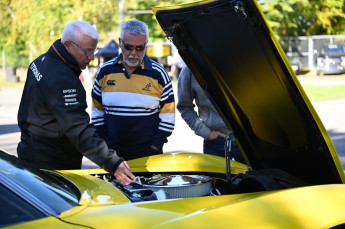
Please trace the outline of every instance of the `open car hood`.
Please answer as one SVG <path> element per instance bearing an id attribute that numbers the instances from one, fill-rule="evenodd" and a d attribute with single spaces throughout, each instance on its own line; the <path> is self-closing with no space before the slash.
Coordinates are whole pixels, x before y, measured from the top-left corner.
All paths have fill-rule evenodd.
<path id="1" fill-rule="evenodd" d="M 191 70 L 200 84 L 207 92 L 209 96 L 232 129 L 241 148 L 253 170 L 275 168 L 283 170 L 311 184 L 344 183 L 344 173 L 335 149 L 326 130 L 298 81 L 281 47 L 268 25 L 255 0 L 224 0 L 220 1 L 205 1 L 197 3 L 172 7 L 157 8 L 153 10 L 157 20 L 168 37 L 178 49 L 180 55 Z"/>

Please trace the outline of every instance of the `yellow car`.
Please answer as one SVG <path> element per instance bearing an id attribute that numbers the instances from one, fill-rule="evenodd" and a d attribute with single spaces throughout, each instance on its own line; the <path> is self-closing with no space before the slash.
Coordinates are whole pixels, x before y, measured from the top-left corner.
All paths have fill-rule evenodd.
<path id="1" fill-rule="evenodd" d="M 58 171 L 37 170 L 28 166 L 17 158 L 0 151 L 0 227 L 11 228 L 129 228 L 181 229 L 186 228 L 210 229 L 225 228 L 312 228 L 345 228 L 345 182 L 344 172 L 334 147 L 324 127 L 298 81 L 284 53 L 260 11 L 256 0 L 222 0 L 218 1 L 206 1 L 182 6 L 154 9 L 155 16 L 167 36 L 176 46 L 185 63 L 189 66 L 199 83 L 207 92 L 233 130 L 236 140 L 247 161 L 246 165 L 229 159 L 230 147 L 226 148 L 224 157 L 185 152 L 157 155 L 128 161 L 137 181 L 125 186 L 112 176 L 101 169 Z M 229 136 L 227 145 L 231 146 L 232 137 Z"/>

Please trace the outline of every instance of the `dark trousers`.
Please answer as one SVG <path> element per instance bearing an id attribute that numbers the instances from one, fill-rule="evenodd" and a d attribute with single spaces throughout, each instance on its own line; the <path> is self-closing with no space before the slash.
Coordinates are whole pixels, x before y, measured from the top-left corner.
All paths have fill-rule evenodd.
<path id="1" fill-rule="evenodd" d="M 226 139 L 221 137 L 219 137 L 213 140 L 204 140 L 203 149 L 204 153 L 218 156 L 225 157 L 225 148 Z M 236 141 L 232 141 L 232 146 L 230 154 L 230 158 L 242 163 L 246 163 L 237 145 Z"/>

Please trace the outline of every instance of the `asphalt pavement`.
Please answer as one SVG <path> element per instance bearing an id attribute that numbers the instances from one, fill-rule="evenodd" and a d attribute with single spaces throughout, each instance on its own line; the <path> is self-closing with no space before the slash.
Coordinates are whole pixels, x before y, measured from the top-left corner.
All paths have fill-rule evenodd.
<path id="1" fill-rule="evenodd" d="M 21 96 L 22 88 L 18 87 L 4 88 L 0 88 L 0 147 L 9 153 L 16 155 L 16 148 L 20 139 L 20 135 L 16 117 Z M 315 109 L 328 132 L 340 158 L 344 169 L 345 167 L 345 98 L 343 99 L 312 103 Z M 176 123 L 174 132 L 168 139 L 168 143 L 166 143 L 163 150 L 166 152 L 185 151 L 194 152 L 202 152 L 202 138 L 195 135 L 185 123 L 180 116 L 178 110 L 176 113 Z M 345 77 L 312 77 L 304 76 L 299 78 L 301 84 L 345 84 Z M 95 165 L 86 159 L 83 162 L 84 168 L 94 167 Z"/>

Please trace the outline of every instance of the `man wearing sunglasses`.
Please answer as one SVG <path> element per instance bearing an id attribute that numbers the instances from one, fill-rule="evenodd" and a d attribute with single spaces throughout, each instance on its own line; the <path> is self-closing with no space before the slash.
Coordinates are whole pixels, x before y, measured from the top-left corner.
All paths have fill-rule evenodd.
<path id="1" fill-rule="evenodd" d="M 116 150 L 119 155 L 127 160 L 140 157 L 153 155 L 162 153 L 163 146 L 174 129 L 175 115 L 175 109 L 174 94 L 170 77 L 162 65 L 149 58 L 146 54 L 146 45 L 148 41 L 148 28 L 146 24 L 137 20 L 131 20 L 121 24 L 121 28 L 119 42 L 122 52 L 119 56 L 103 64 L 97 74 L 92 93 L 93 104 L 92 111 L 92 122 L 97 128 L 102 137 L 106 140 L 108 146 Z"/>
<path id="2" fill-rule="evenodd" d="M 62 38 L 54 42 L 47 52 L 40 56 L 30 64 L 18 113 L 18 124 L 21 130 L 21 140 L 17 147 L 18 157 L 37 168 L 54 170 L 81 169 L 83 155 L 112 174 L 122 182 L 126 184 L 132 182 L 135 178 L 128 168 L 128 164 L 113 151 L 109 149 L 104 140 L 97 135 L 96 129 L 89 124 L 90 118 L 86 110 L 86 93 L 78 77 L 81 73 L 81 70 L 86 68 L 94 57 L 99 35 L 96 29 L 88 23 L 83 21 L 73 21 L 67 24 L 62 34 Z"/>

